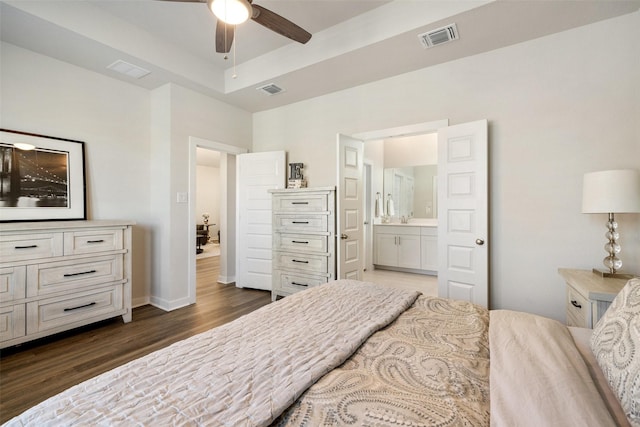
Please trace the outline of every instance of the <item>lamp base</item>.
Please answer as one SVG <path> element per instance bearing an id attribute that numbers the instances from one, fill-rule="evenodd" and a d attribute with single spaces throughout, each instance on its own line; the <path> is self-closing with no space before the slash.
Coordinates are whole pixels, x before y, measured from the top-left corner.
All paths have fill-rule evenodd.
<path id="1" fill-rule="evenodd" d="M 602 271 L 594 268 L 592 271 L 595 274 L 601 277 L 606 278 L 630 279 L 634 278 L 635 277 L 631 274 L 619 273 L 618 272 L 614 273 Z"/>

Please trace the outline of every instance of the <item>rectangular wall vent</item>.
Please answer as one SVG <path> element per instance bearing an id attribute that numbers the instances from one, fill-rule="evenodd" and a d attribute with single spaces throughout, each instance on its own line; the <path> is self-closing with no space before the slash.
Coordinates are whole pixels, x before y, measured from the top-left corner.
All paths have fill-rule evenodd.
<path id="1" fill-rule="evenodd" d="M 441 28 L 436 29 L 423 34 L 419 34 L 418 37 L 420 41 L 424 48 L 429 48 L 458 39 L 458 33 L 457 28 L 455 23 Z"/>
<path id="2" fill-rule="evenodd" d="M 284 89 L 280 87 L 273 83 L 271 83 L 257 88 L 256 89 L 265 93 L 271 96 L 279 93 L 284 91 Z"/>
<path id="3" fill-rule="evenodd" d="M 150 71 L 135 65 L 129 63 L 122 60 L 118 60 L 113 63 L 106 68 L 128 76 L 134 78 L 138 79 L 150 74 Z"/>

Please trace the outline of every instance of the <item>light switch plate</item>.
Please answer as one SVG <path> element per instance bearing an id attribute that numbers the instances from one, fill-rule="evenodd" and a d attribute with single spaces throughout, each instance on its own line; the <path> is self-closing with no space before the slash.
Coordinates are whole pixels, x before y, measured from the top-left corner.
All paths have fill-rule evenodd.
<path id="1" fill-rule="evenodd" d="M 184 192 L 178 192 L 177 195 L 177 200 L 176 198 L 177 203 L 187 203 L 188 201 L 188 193 Z"/>

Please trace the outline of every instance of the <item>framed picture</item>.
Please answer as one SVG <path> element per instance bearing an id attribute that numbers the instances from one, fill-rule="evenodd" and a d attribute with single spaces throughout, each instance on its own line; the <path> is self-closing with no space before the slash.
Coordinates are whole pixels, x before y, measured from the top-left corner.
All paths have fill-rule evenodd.
<path id="1" fill-rule="evenodd" d="M 84 163 L 84 142 L 15 131 L 0 128 L 0 222 L 59 220 L 86 220 L 86 193 Z"/>

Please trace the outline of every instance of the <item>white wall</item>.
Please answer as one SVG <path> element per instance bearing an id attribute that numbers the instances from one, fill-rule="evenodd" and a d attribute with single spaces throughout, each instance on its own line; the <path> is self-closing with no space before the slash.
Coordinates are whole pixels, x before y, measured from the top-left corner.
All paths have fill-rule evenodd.
<path id="1" fill-rule="evenodd" d="M 203 224 L 203 213 L 207 213 L 210 215 L 209 220 L 209 236 L 213 239 L 217 239 L 217 235 L 220 225 L 220 168 L 202 165 L 198 165 L 196 169 L 196 203 L 195 222 L 198 224 Z"/>
<path id="2" fill-rule="evenodd" d="M 448 118 L 453 125 L 485 118 L 489 121 L 490 179 L 490 233 L 491 251 L 490 282 L 492 307 L 529 311 L 564 320 L 564 285 L 557 273 L 557 267 L 584 268 L 599 266 L 604 255 L 604 216 L 580 214 L 582 175 L 588 171 L 618 168 L 640 168 L 640 12 L 631 14 L 520 44 L 413 72 L 254 115 L 254 151 L 287 150 L 290 158 L 305 163 L 305 174 L 310 186 L 336 185 L 336 132 L 350 134 Z M 640 215 L 619 215 L 623 261 L 628 269 L 640 273 Z"/>
<path id="3" fill-rule="evenodd" d="M 153 253 L 161 254 L 155 267 L 151 301 L 155 305 L 169 311 L 194 302 L 196 297 L 189 292 L 189 254 L 192 249 L 189 245 L 189 236 L 193 234 L 189 227 L 189 203 L 177 203 L 177 193 L 189 193 L 189 136 L 233 146 L 247 148 L 251 146 L 252 125 L 250 113 L 206 96 L 173 84 L 169 84 L 152 91 L 151 96 L 152 111 L 151 126 L 153 131 L 151 145 L 161 153 L 152 156 L 152 170 L 162 171 L 166 178 L 161 181 L 163 188 L 154 188 L 151 202 L 161 220 L 157 227 L 162 231 L 158 239 L 154 239 Z"/>
<path id="4" fill-rule="evenodd" d="M 393 138 L 384 140 L 384 168 L 395 168 L 411 166 L 417 166 L 433 164 L 437 164 L 437 133 L 433 133 L 404 137 Z"/>
<path id="5" fill-rule="evenodd" d="M 150 114 L 148 91 L 20 48 L 10 44 L 2 43 L 0 53 L 0 83 L 2 110 L 0 125 L 3 128 L 83 141 L 85 145 L 85 156 L 89 219 L 123 219 L 136 221 L 133 231 L 133 267 L 132 292 L 134 305 L 147 304 L 149 297 L 152 257 L 151 250 L 153 213 L 151 209 L 149 190 L 151 177 L 149 172 Z"/>
<path id="6" fill-rule="evenodd" d="M 189 192 L 189 137 L 193 136 L 238 147 L 250 148 L 252 130 L 250 113 L 178 86 L 168 85 L 150 91 L 2 42 L 0 54 L 0 84 L 2 108 L 1 128 L 85 141 L 88 206 L 88 219 L 127 219 L 136 221 L 133 234 L 133 301 L 135 306 L 151 302 L 162 308 L 173 309 L 189 303 L 188 268 L 189 232 L 188 203 L 176 203 L 177 192 Z"/>

